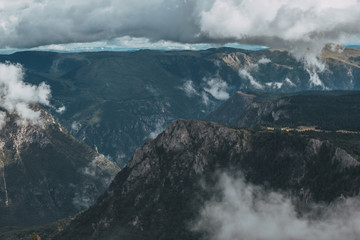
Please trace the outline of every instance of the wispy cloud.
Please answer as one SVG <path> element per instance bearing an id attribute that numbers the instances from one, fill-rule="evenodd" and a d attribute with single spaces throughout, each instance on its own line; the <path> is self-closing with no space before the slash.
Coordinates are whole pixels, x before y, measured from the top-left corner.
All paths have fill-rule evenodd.
<path id="1" fill-rule="evenodd" d="M 264 89 L 264 86 L 256 80 L 255 79 L 251 74 L 248 68 L 245 67 L 245 68 L 239 70 L 239 73 L 240 77 L 247 79 L 250 82 L 251 86 L 252 86 L 257 89 Z"/>
<path id="2" fill-rule="evenodd" d="M 149 137 L 150 138 L 155 139 L 161 132 L 165 130 L 166 126 L 166 124 L 165 119 L 160 118 L 153 124 L 155 125 L 153 131 L 150 132 Z"/>
<path id="3" fill-rule="evenodd" d="M 196 91 L 195 86 L 192 80 L 186 80 L 182 86 L 179 88 L 184 91 L 187 96 L 190 97 L 198 96 L 199 94 L 197 90 Z"/>
<path id="4" fill-rule="evenodd" d="M 245 183 L 243 179 L 235 179 L 225 174 L 221 178 L 219 185 L 219 189 L 222 194 L 221 199 L 213 200 L 206 203 L 201 212 L 199 220 L 194 230 L 201 231 L 205 231 L 211 240 L 253 239 L 262 240 L 286 240 L 290 239 L 299 240 L 332 240 L 345 239 L 352 240 L 359 239 L 360 235 L 360 230 L 358 227 L 360 220 L 360 211 L 359 213 L 360 201 L 357 199 L 348 199 L 331 206 L 312 205 L 314 209 L 322 213 L 316 218 L 308 216 L 299 217 L 291 200 L 287 197 L 280 193 L 267 191 L 260 187 Z"/>

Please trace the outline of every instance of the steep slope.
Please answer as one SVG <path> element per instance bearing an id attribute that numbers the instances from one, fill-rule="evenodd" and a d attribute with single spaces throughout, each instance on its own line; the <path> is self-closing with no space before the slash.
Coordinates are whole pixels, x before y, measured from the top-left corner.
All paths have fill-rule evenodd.
<path id="1" fill-rule="evenodd" d="M 213 198 L 217 193 L 203 186 L 214 186 L 218 180 L 219 173 L 224 172 L 234 175 L 244 174 L 246 181 L 266 186 L 270 189 L 285 191 L 290 195 L 298 197 L 299 210 L 304 209 L 311 202 L 330 202 L 341 196 L 351 196 L 358 193 L 360 182 L 360 171 L 359 162 L 345 151 L 326 140 L 320 140 L 296 132 L 262 131 L 235 129 L 213 123 L 179 120 L 172 124 L 154 140 L 149 141 L 137 151 L 130 162 L 116 177 L 106 192 L 93 206 L 76 218 L 68 228 L 54 239 L 201 239 L 203 233 L 191 231 L 191 224 L 196 220 L 205 201 Z"/>
<path id="2" fill-rule="evenodd" d="M 223 101 L 240 90 L 255 90 L 275 92 L 292 92 L 311 89 L 345 89 L 352 90 L 360 88 L 359 62 L 360 50 L 329 46 L 324 50 L 323 59 L 327 67 L 325 71 L 316 73 L 304 68 L 303 63 L 298 61 L 286 52 L 281 50 L 250 51 L 227 48 L 211 49 L 203 51 L 184 51 L 166 52 L 145 50 L 134 52 L 71 53 L 67 54 L 43 52 L 23 52 L 0 56 L 0 62 L 8 61 L 22 64 L 27 71 L 26 81 L 37 84 L 44 81 L 52 87 L 53 104 L 58 107 L 65 106 L 65 111 L 62 115 L 50 109 L 59 121 L 76 137 L 90 146 L 96 145 L 99 151 L 121 165 L 127 162 L 138 147 L 142 145 L 148 138 L 157 136 L 169 123 L 179 118 L 190 119 L 202 119 Z"/>
<path id="3" fill-rule="evenodd" d="M 356 91 L 351 92 L 341 91 L 335 91 L 333 92 L 302 92 L 294 94 L 283 94 L 257 93 L 247 94 L 239 92 L 234 95 L 206 117 L 207 120 L 238 127 L 248 127 L 258 125 L 263 125 L 271 127 L 286 127 L 295 128 L 301 126 L 306 126 L 312 128 L 318 128 L 324 130 L 335 130 L 360 131 L 360 123 L 358 120 L 360 117 L 360 93 Z"/>
<path id="4" fill-rule="evenodd" d="M 30 125 L 17 124 L 18 116 L 6 113 L 7 122 L 0 131 L 0 227 L 7 226 L 29 226 L 47 223 L 76 213 L 92 204 L 99 195 L 103 193 L 120 168 L 87 146 L 79 142 L 66 131 L 48 112 L 41 110 L 42 124 Z"/>

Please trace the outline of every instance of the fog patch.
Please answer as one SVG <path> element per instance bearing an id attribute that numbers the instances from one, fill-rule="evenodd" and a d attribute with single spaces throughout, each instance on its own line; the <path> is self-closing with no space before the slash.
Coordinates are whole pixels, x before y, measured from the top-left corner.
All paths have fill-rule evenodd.
<path id="1" fill-rule="evenodd" d="M 239 70 L 239 76 L 245 79 L 249 80 L 249 81 L 251 85 L 252 86 L 256 89 L 262 89 L 260 90 L 264 89 L 264 86 L 256 80 L 255 79 L 251 74 L 248 68 L 244 68 Z"/>
<path id="2" fill-rule="evenodd" d="M 85 178 L 82 184 L 76 186 L 76 191 L 72 202 L 74 206 L 80 210 L 81 209 L 87 208 L 93 204 L 98 196 L 93 192 L 100 194 L 99 190 L 107 188 L 120 169 L 116 164 L 110 161 L 102 154 L 98 154 L 87 165 L 77 170 L 85 176 Z"/>
<path id="3" fill-rule="evenodd" d="M 198 96 L 199 94 L 195 88 L 193 81 L 189 80 L 186 80 L 184 84 L 179 88 L 185 92 L 186 96 L 191 97 Z"/>
<path id="4" fill-rule="evenodd" d="M 325 89 L 325 85 L 324 84 L 320 79 L 316 70 L 312 69 L 305 69 L 308 73 L 310 77 L 309 80 L 310 87 L 323 87 L 321 88 Z"/>
<path id="5" fill-rule="evenodd" d="M 285 84 L 289 85 L 291 87 L 296 87 L 296 83 L 295 85 L 287 76 L 285 79 Z"/>
<path id="6" fill-rule="evenodd" d="M 63 114 L 65 112 L 66 108 L 64 105 L 56 109 L 56 112 L 60 114 Z"/>
<path id="7" fill-rule="evenodd" d="M 339 53 L 339 54 L 343 53 L 343 52 L 345 49 L 346 48 L 342 46 L 337 44 L 331 43 L 329 44 L 330 50 L 330 51 Z"/>
<path id="8" fill-rule="evenodd" d="M 202 92 L 201 96 L 202 100 L 202 103 L 206 106 L 208 106 L 210 104 L 210 100 L 206 93 L 207 92 Z"/>
<path id="9" fill-rule="evenodd" d="M 264 84 L 267 85 L 265 86 L 275 89 L 281 89 L 283 85 L 283 82 L 269 82 Z"/>
<path id="10" fill-rule="evenodd" d="M 71 129 L 74 131 L 79 131 L 81 127 L 81 123 L 77 122 L 78 121 L 73 121 L 71 125 Z"/>
<path id="11" fill-rule="evenodd" d="M 165 130 L 165 120 L 163 119 L 158 119 L 155 123 L 155 128 L 154 130 L 150 132 L 149 137 L 149 138 L 154 139 L 162 132 Z"/>
<path id="12" fill-rule="evenodd" d="M 159 96 L 160 94 L 160 92 L 152 86 L 151 85 L 147 85 L 146 88 L 146 89 L 150 94 L 151 92 L 151 95 L 155 96 Z"/>
<path id="13" fill-rule="evenodd" d="M 72 204 L 79 210 L 88 208 L 94 203 L 94 199 L 89 195 L 85 195 L 78 192 L 76 192 L 74 197 L 72 201 Z"/>
<path id="14" fill-rule="evenodd" d="M 220 77 L 217 77 L 213 78 L 204 78 L 203 81 L 205 81 L 207 83 L 207 87 L 204 88 L 204 91 L 212 95 L 215 99 L 220 100 L 226 100 L 230 97 L 228 92 L 229 87 L 225 81 L 223 81 Z"/>
<path id="15" fill-rule="evenodd" d="M 344 200 L 329 206 L 312 205 L 312 209 L 317 210 L 322 209 L 321 214 L 315 217 L 307 215 L 300 217 L 297 213 L 291 200 L 282 193 L 267 191 L 264 188 L 247 183 L 241 178 L 233 178 L 223 173 L 217 186 L 221 193 L 221 197 L 206 202 L 200 212 L 200 216 L 193 230 L 207 233 L 207 239 L 215 240 L 231 240 L 236 239 L 259 240 L 332 240 L 345 239 L 352 240 L 359 239 L 360 235 L 360 231 L 359 227 L 360 221 L 360 203 L 358 199 L 353 198 Z"/>
<path id="16" fill-rule="evenodd" d="M 258 61 L 257 63 L 260 64 L 266 64 L 271 63 L 271 60 L 267 58 L 263 57 L 259 60 Z"/>

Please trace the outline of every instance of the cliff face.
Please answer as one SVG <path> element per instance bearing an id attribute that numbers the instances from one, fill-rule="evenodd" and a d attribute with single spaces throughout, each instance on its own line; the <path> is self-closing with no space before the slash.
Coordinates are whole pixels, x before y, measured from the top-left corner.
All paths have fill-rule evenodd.
<path id="1" fill-rule="evenodd" d="M 16 125 L 17 116 L 6 113 L 7 121 L 0 131 L 0 227 L 7 226 L 29 226 L 47 223 L 76 213 L 92 204 L 99 195 L 103 193 L 119 169 L 115 164 L 85 145 L 79 142 L 74 138 L 47 112 L 41 111 L 42 124 L 30 125 Z"/>
<path id="2" fill-rule="evenodd" d="M 205 201 L 217 194 L 203 186 L 212 186 L 217 183 L 219 174 L 223 172 L 233 175 L 243 175 L 246 181 L 266 186 L 270 189 L 281 190 L 299 199 L 299 210 L 306 208 L 306 203 L 322 201 L 329 202 L 343 195 L 356 195 L 360 185 L 360 180 L 356 173 L 359 169 L 357 160 L 342 149 L 334 146 L 330 142 L 298 134 L 275 131 L 234 129 L 213 123 L 179 120 L 172 124 L 154 140 L 149 141 L 137 151 L 127 166 L 121 170 L 103 196 L 89 209 L 77 217 L 67 229 L 58 235 L 56 239 L 200 239 L 202 233 L 191 231 L 191 227 Z M 328 184 L 336 179 L 337 185 Z"/>

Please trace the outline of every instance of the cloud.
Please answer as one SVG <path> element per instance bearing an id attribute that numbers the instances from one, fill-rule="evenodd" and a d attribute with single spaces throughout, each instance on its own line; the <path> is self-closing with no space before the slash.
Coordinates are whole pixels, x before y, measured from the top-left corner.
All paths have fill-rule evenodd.
<path id="1" fill-rule="evenodd" d="M 57 113 L 61 114 L 65 112 L 66 108 L 65 106 L 62 106 L 57 109 L 56 110 Z"/>
<path id="2" fill-rule="evenodd" d="M 289 85 L 291 87 L 296 87 L 296 83 L 295 85 L 287 76 L 285 79 L 285 84 Z"/>
<path id="3" fill-rule="evenodd" d="M 71 129 L 74 131 L 79 131 L 81 127 L 81 123 L 77 122 L 78 121 L 73 121 L 71 125 Z"/>
<path id="4" fill-rule="evenodd" d="M 205 106 L 207 106 L 212 102 L 209 98 L 210 95 L 214 98 L 218 100 L 227 100 L 230 96 L 228 92 L 229 88 L 228 84 L 220 78 L 217 73 L 217 75 L 213 77 L 204 77 L 203 79 L 202 86 L 200 88 L 203 90 L 197 91 L 193 81 L 189 80 L 186 80 L 184 84 L 179 89 L 183 90 L 188 97 L 200 97 L 202 102 Z"/>
<path id="5" fill-rule="evenodd" d="M 199 95 L 199 94 L 195 88 L 193 81 L 189 80 L 186 80 L 182 87 L 180 87 L 181 91 L 182 89 L 188 97 L 193 97 Z"/>
<path id="6" fill-rule="evenodd" d="M 201 32 L 206 33 L 211 39 L 231 39 L 240 41 L 246 43 L 251 43 L 267 45 L 273 47 L 285 48 L 291 51 L 296 58 L 302 59 L 308 64 L 318 64 L 317 59 L 313 56 L 318 56 L 325 43 L 330 42 L 343 42 L 352 37 L 359 38 L 359 31 L 357 23 L 360 19 L 360 3 L 356 0 L 345 0 L 340 2 L 335 0 L 326 1 L 326 0 L 313 1 L 307 0 L 301 2 L 297 1 L 276 0 L 272 1 L 252 0 L 215 0 L 209 10 L 202 11 L 200 24 Z"/>
<path id="7" fill-rule="evenodd" d="M 154 130 L 150 132 L 149 137 L 149 138 L 154 139 L 162 132 L 165 130 L 165 123 L 166 123 L 164 119 L 158 119 L 155 123 L 155 128 Z"/>
<path id="8" fill-rule="evenodd" d="M 33 85 L 23 82 L 24 74 L 24 70 L 20 64 L 0 63 L 0 107 L 12 114 L 17 114 L 19 117 L 17 121 L 17 125 L 37 124 L 41 123 L 40 112 L 32 109 L 30 105 L 39 104 L 50 106 L 50 102 L 49 102 L 51 95 L 50 87 L 43 82 L 38 86 Z M 2 111 L 0 119 L 0 126 L 4 126 L 6 119 Z"/>
<path id="9" fill-rule="evenodd" d="M 204 88 L 204 91 L 212 95 L 215 99 L 220 100 L 226 100 L 230 97 L 228 92 L 227 91 L 229 87 L 228 86 L 226 82 L 224 81 L 219 77 L 214 77 L 216 78 L 205 78 L 202 80 L 206 82 L 208 86 Z"/>
<path id="10" fill-rule="evenodd" d="M 210 104 L 210 100 L 206 93 L 207 92 L 202 92 L 201 97 L 202 97 L 202 101 L 205 106 L 208 106 Z"/>
<path id="11" fill-rule="evenodd" d="M 227 240 L 237 239 L 262 240 L 285 240 L 289 239 L 300 240 L 332 240 L 345 239 L 352 240 L 359 239 L 360 235 L 360 230 L 358 227 L 360 223 L 360 213 L 359 211 L 360 203 L 358 199 L 347 199 L 335 204 L 328 206 L 324 206 L 316 205 L 312 206 L 313 210 L 320 213 L 318 216 L 312 216 L 307 215 L 299 217 L 291 200 L 287 197 L 280 193 L 273 192 L 269 192 L 258 186 L 247 184 L 241 179 L 235 179 L 225 174 L 220 179 L 219 187 L 222 194 L 221 199 L 214 200 L 207 202 L 200 213 L 200 217 L 194 229 L 197 231 L 204 231 L 210 236 L 206 239 Z"/>
<path id="12" fill-rule="evenodd" d="M 264 84 L 267 85 L 265 86 L 275 89 L 281 89 L 283 85 L 283 82 L 268 82 Z"/>
<path id="13" fill-rule="evenodd" d="M 271 62 L 271 60 L 267 58 L 263 57 L 259 60 L 258 61 L 257 63 L 260 64 L 267 64 Z"/>
<path id="14" fill-rule="evenodd" d="M 197 21 L 198 15 L 196 12 L 200 11 L 205 3 L 196 3 L 191 1 L 173 0 L 152 0 L 148 1 L 138 0 L 126 0 L 120 1 L 108 0 L 98 1 L 94 0 L 78 1 L 68 1 L 54 0 L 50 1 L 28 0 L 20 0 L 15 3 L 9 0 L 3 0 L 0 9 L 1 13 L 0 22 L 0 33 L 2 37 L 0 41 L 0 47 L 34 47 L 44 45 L 64 43 L 87 42 L 91 42 L 105 40 L 111 40 L 115 38 L 126 36 L 135 37 L 144 37 L 153 40 L 167 40 L 184 43 L 188 42 L 192 42 L 196 39 L 195 35 L 198 31 Z"/>
<path id="15" fill-rule="evenodd" d="M 256 81 L 254 77 L 250 74 L 249 69 L 245 67 L 245 68 L 239 70 L 239 76 L 246 79 L 250 81 L 250 83 L 254 88 L 259 89 L 264 89 L 264 86 L 260 83 Z"/>
<path id="16" fill-rule="evenodd" d="M 316 71 L 317 70 L 311 69 L 306 68 L 305 70 L 307 71 L 310 77 L 309 82 L 310 86 L 313 87 L 323 87 L 321 88 L 325 89 L 325 85 L 323 83 L 320 79 Z"/>
<path id="17" fill-rule="evenodd" d="M 255 0 L 200 0 L 196 1 L 180 0 L 126 0 L 120 1 L 108 0 L 98 1 L 94 0 L 70 1 L 20 0 L 16 1 L 4 0 L 0 2 L 0 48 L 11 47 L 21 48 L 66 43 L 92 42 L 115 39 L 126 36 L 147 39 L 151 41 L 167 41 L 181 43 L 239 43 L 254 44 L 287 49 L 298 59 L 302 59 L 306 64 L 318 67 L 319 63 L 317 57 L 325 43 L 330 42 L 344 43 L 350 40 L 359 40 L 360 4 L 358 0 L 323 0 L 313 1 L 309 0 L 299 1 L 275 0 L 271 1 Z"/>

